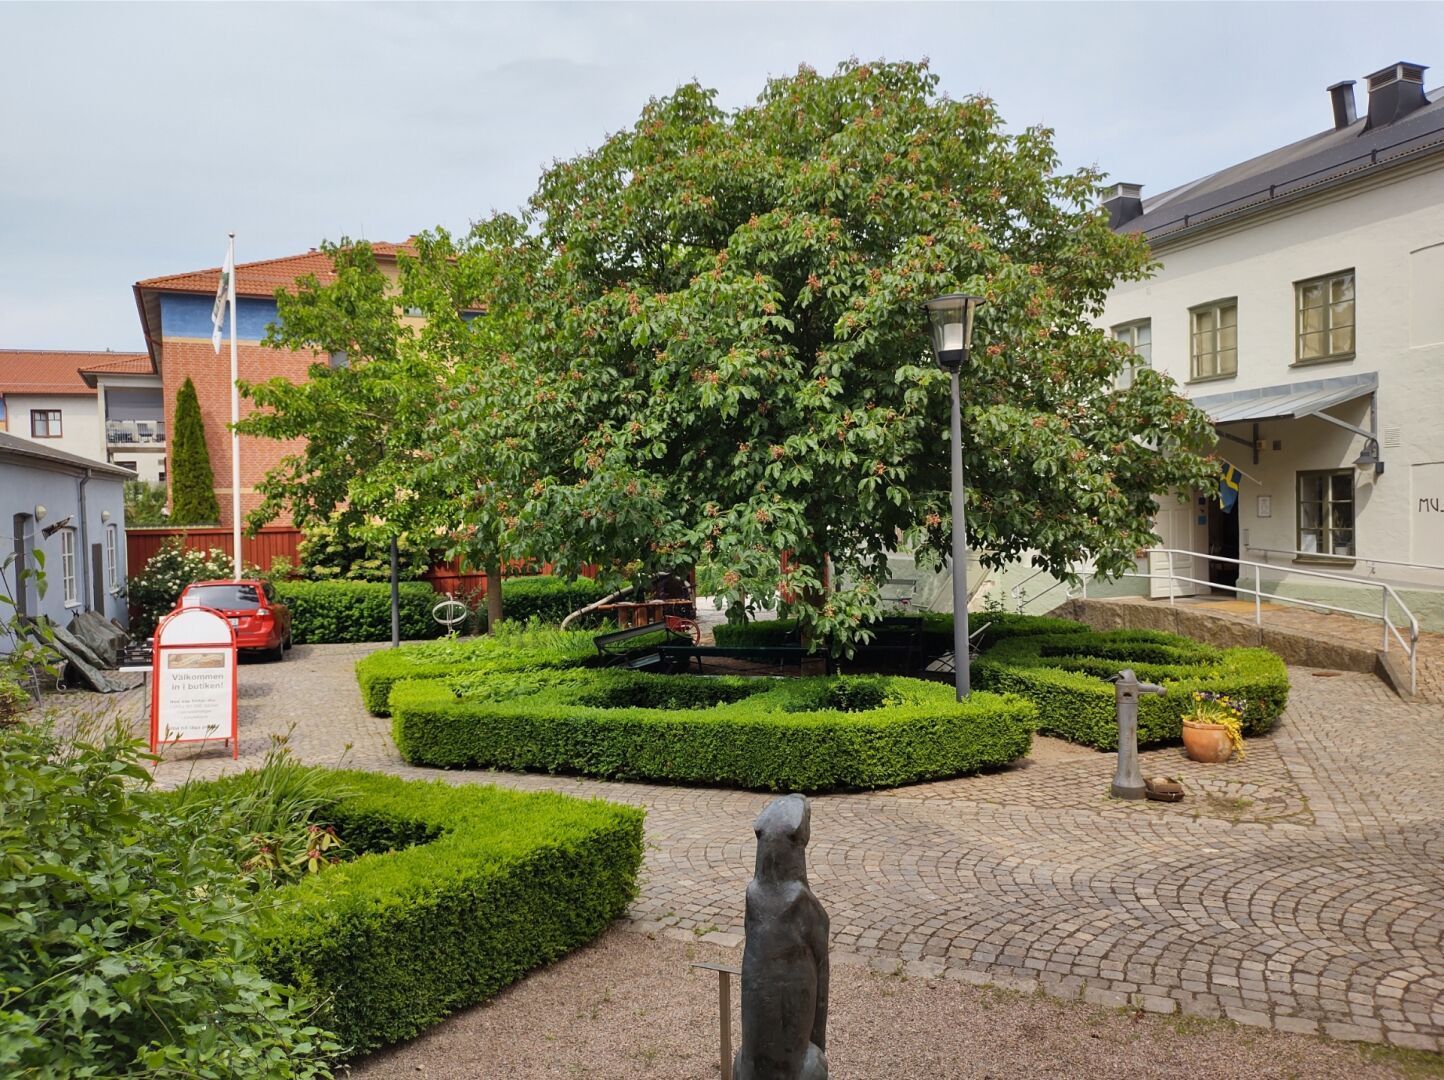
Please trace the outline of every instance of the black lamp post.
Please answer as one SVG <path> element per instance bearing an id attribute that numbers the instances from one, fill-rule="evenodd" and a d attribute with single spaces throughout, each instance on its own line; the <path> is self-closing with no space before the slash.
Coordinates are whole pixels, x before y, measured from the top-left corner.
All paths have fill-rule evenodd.
<path id="1" fill-rule="evenodd" d="M 930 320 L 932 351 L 939 367 L 951 375 L 951 494 L 955 683 L 957 700 L 962 701 L 970 695 L 970 665 L 968 631 L 967 549 L 964 508 L 964 478 L 961 447 L 960 372 L 969 357 L 975 310 L 983 298 L 964 294 L 948 294 L 928 301 L 923 306 Z"/>

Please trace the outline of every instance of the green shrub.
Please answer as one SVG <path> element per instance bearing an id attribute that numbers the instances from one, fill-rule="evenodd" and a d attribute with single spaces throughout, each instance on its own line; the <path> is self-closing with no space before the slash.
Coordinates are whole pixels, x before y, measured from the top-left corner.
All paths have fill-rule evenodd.
<path id="1" fill-rule="evenodd" d="M 230 837 L 208 816 L 190 813 L 150 789 L 140 743 L 119 729 L 62 743 L 45 732 L 20 725 L 0 730 L 0 1046 L 0 1075 L 34 1077 L 280 1078 L 327 1076 L 338 1045 L 328 1033 L 310 1024 L 307 1002 L 262 975 L 253 927 L 276 898 L 237 874 Z"/>
<path id="2" fill-rule="evenodd" d="M 11 722 L 31 704 L 29 694 L 16 682 L 0 673 L 0 726 Z"/>
<path id="3" fill-rule="evenodd" d="M 1246 703 L 1244 729 L 1251 736 L 1267 733 L 1285 706 L 1288 692 L 1287 672 L 1281 658 L 1262 648 L 1220 649 L 1172 634 L 1140 630 L 1019 637 L 1001 642 L 972 664 L 974 685 L 991 691 L 1019 693 L 1038 706 L 1038 731 L 1104 750 L 1117 749 L 1117 726 L 1114 687 L 1104 679 L 1130 666 L 1141 680 L 1164 685 L 1167 696 L 1142 696 L 1139 709 L 1139 743 L 1144 746 L 1180 738 L 1182 714 L 1189 710 L 1194 690 L 1218 693 Z"/>
<path id="4" fill-rule="evenodd" d="M 565 617 L 581 607 L 599 600 L 610 594 L 613 589 L 592 579 L 581 577 L 574 579 L 549 575 L 506 577 L 502 581 L 503 619 L 513 623 L 525 623 L 535 619 L 544 624 L 559 625 Z M 486 605 L 484 599 L 478 601 L 478 609 L 484 611 Z"/>
<path id="5" fill-rule="evenodd" d="M 642 810 L 548 793 L 520 793 L 487 786 L 452 786 L 359 772 L 336 772 L 334 782 L 348 792 L 327 811 L 349 844 L 368 853 L 277 890 L 278 905 L 258 926 L 263 966 L 270 976 L 328 1002 L 322 1015 L 354 1055 L 411 1037 L 460 1008 L 480 1002 L 536 968 L 593 939 L 623 913 L 634 895 L 642 853 Z"/>
<path id="6" fill-rule="evenodd" d="M 1087 629 L 1084 624 L 1066 619 L 1005 613 L 977 612 L 969 615 L 969 629 L 975 631 L 987 624 L 981 641 L 984 648 L 1003 640 L 1021 636 L 1081 632 Z M 714 640 L 719 647 L 759 647 L 800 643 L 796 619 L 778 619 L 739 624 L 724 624 L 714 627 Z M 953 618 L 951 613 L 910 613 L 921 620 L 921 645 L 924 658 L 931 659 L 952 651 Z M 855 660 L 865 663 L 868 659 L 867 644 L 859 644 Z"/>
<path id="7" fill-rule="evenodd" d="M 1022 699 L 978 692 L 966 703 L 956 703 L 952 686 L 898 677 L 784 679 L 648 675 L 611 669 L 514 673 L 474 672 L 452 679 L 401 682 L 390 692 L 394 739 L 410 763 L 447 767 L 488 766 L 509 769 L 541 769 L 629 779 L 732 784 L 755 789 L 807 791 L 882 787 L 966 773 L 1016 760 L 1030 749 L 1034 710 Z"/>
<path id="8" fill-rule="evenodd" d="M 346 580 L 390 582 L 390 543 L 364 540 L 355 534 L 356 510 L 336 511 L 325 522 L 309 522 L 297 553 L 298 560 L 297 575 L 310 580 Z M 402 539 L 398 544 L 398 578 L 403 581 L 420 579 L 431 565 L 431 552 Z"/>
<path id="9" fill-rule="evenodd" d="M 291 609 L 293 641 L 303 644 L 367 642 L 389 641 L 391 637 L 391 607 L 389 583 L 356 581 L 293 581 L 274 582 L 279 598 Z M 431 610 L 441 597 L 425 582 L 400 582 L 399 593 L 402 639 L 414 640 L 440 637 L 445 631 L 431 616 Z"/>
<path id="10" fill-rule="evenodd" d="M 402 680 L 443 678 L 469 672 L 531 671 L 581 666 L 595 661 L 597 655 L 594 640 L 595 632 L 500 628 L 496 634 L 481 638 L 449 639 L 379 651 L 357 661 L 357 674 L 365 705 L 373 715 L 388 716 L 388 701 L 393 684 Z"/>

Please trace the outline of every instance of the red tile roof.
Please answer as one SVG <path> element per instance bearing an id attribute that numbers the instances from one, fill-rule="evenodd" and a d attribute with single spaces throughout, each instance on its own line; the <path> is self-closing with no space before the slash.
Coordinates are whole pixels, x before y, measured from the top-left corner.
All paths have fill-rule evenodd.
<path id="1" fill-rule="evenodd" d="M 298 277 L 313 274 L 323 283 L 335 280 L 331 260 L 321 252 L 313 249 L 307 253 L 254 262 L 237 264 L 236 295 L 271 298 L 278 288 L 292 285 Z M 221 267 L 213 267 L 208 269 L 142 280 L 136 283 L 137 294 L 143 290 L 214 294 L 218 288 Z M 398 251 L 409 254 L 415 253 L 408 245 L 385 242 L 371 242 L 373 254 L 382 259 L 394 259 Z"/>
<path id="2" fill-rule="evenodd" d="M 63 351 L 0 349 L 0 393 L 19 394 L 59 394 L 92 395 L 97 391 L 82 376 L 81 371 L 121 372 L 149 374 L 153 370 L 147 353 L 117 353 L 106 351 Z"/>

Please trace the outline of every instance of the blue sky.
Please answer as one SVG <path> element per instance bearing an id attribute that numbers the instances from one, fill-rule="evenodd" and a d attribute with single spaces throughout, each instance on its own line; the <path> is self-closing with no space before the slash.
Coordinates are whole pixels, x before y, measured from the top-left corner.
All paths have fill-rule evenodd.
<path id="1" fill-rule="evenodd" d="M 524 202 L 545 164 L 577 154 L 634 120 L 645 100 L 694 78 L 717 89 L 726 107 L 751 102 L 768 76 L 787 74 L 804 62 L 826 72 L 844 58 L 928 59 L 953 97 L 981 91 L 996 99 L 1010 127 L 1048 123 L 1067 166 L 1094 163 L 1151 194 L 1330 126 L 1326 86 L 1402 59 L 1439 66 L 1425 80 L 1434 88 L 1444 72 L 1444 5 L 1383 3 L 871 4 L 21 4 L 0 3 L 0 347 L 140 349 L 142 344 L 131 286 L 137 279 L 216 265 L 234 228 L 241 261 L 287 255 L 344 235 L 393 240 L 437 224 L 462 230 L 471 219 Z"/>

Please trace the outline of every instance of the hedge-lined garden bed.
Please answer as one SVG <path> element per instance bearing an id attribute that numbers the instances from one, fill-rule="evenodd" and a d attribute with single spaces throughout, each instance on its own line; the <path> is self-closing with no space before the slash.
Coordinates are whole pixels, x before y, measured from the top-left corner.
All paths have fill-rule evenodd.
<path id="1" fill-rule="evenodd" d="M 345 793 L 327 813 L 342 837 L 364 855 L 279 889 L 281 902 L 259 927 L 263 969 L 273 979 L 296 987 L 325 1004 L 317 1021 L 337 1034 L 352 1055 L 412 1037 L 455 1010 L 482 1001 L 534 969 L 593 939 L 623 912 L 635 893 L 642 852 L 642 813 L 639 809 L 545 793 L 518 793 L 487 786 L 456 787 L 358 772 L 335 772 L 336 788 Z"/>
<path id="2" fill-rule="evenodd" d="M 1021 698 L 983 693 L 957 704 L 952 686 L 899 677 L 861 677 L 778 679 L 646 675 L 617 670 L 545 671 L 505 674 L 492 669 L 450 679 L 402 682 L 390 694 L 394 738 L 404 758 L 415 765 L 547 770 L 619 778 L 694 783 L 725 783 L 754 789 L 810 791 L 885 787 L 1004 765 L 1025 755 L 1031 744 L 1035 709 Z"/>
<path id="3" fill-rule="evenodd" d="M 357 675 L 365 705 L 374 716 L 389 715 L 388 701 L 393 685 L 402 680 L 438 679 L 473 672 L 520 672 L 583 666 L 596 661 L 595 631 L 564 631 L 538 630 L 504 632 L 481 638 L 453 639 L 407 645 L 374 653 L 356 662 Z"/>
<path id="4" fill-rule="evenodd" d="M 1182 714 L 1189 710 L 1195 690 L 1224 695 L 1244 704 L 1244 733 L 1254 736 L 1268 733 L 1285 706 L 1289 689 L 1286 667 L 1278 656 L 1263 648 L 1218 648 L 1164 632 L 1137 630 L 1020 637 L 1001 642 L 973 663 L 973 685 L 990 690 L 1020 694 L 1038 706 L 1038 731 L 1102 750 L 1117 749 L 1117 726 L 1114 688 L 1104 679 L 1130 666 L 1141 680 L 1165 686 L 1166 696 L 1143 695 L 1139 709 L 1139 743 L 1146 746 L 1180 738 Z"/>
<path id="5" fill-rule="evenodd" d="M 276 594 L 291 610 L 293 642 L 300 644 L 321 644 L 389 641 L 391 637 L 391 613 L 390 586 L 387 582 L 293 580 L 275 582 Z M 399 597 L 402 639 L 419 640 L 439 637 L 445 631 L 431 616 L 432 608 L 440 598 L 426 582 L 402 582 L 399 586 Z"/>

